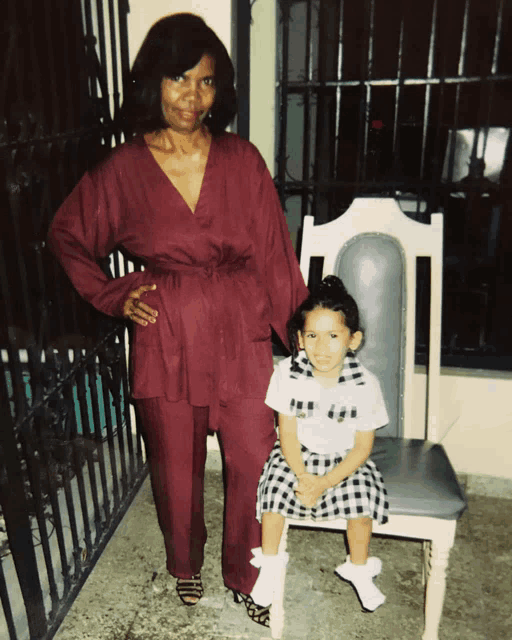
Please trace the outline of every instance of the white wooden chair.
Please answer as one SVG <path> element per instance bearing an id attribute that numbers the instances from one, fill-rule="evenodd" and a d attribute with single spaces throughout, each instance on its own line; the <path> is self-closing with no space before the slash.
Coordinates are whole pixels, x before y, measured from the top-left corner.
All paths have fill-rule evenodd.
<path id="1" fill-rule="evenodd" d="M 395 200 L 388 198 L 358 198 L 342 216 L 327 224 L 314 226 L 313 217 L 307 216 L 304 223 L 301 258 L 301 270 L 307 283 L 311 257 L 324 257 L 323 276 L 337 274 L 359 305 L 366 340 L 358 355 L 362 363 L 379 377 L 390 418 L 389 426 L 378 430 L 372 457 L 383 474 L 389 496 L 390 516 L 385 526 L 374 523 L 374 533 L 422 540 L 424 552 L 423 579 L 426 584 L 424 640 L 438 640 L 438 630 L 443 605 L 449 552 L 454 542 L 457 520 L 466 508 L 466 501 L 444 448 L 438 443 L 443 434 L 440 428 L 439 407 L 443 214 L 434 214 L 430 225 L 416 222 L 404 215 Z M 413 379 L 415 360 L 416 260 L 420 256 L 429 256 L 431 272 L 430 326 L 425 424 L 421 426 L 422 438 L 412 438 L 410 434 L 418 434 L 418 427 L 414 428 Z M 283 606 L 285 574 L 284 570 L 272 604 L 270 625 L 273 638 L 281 638 L 284 626 Z M 320 522 L 286 519 L 280 550 L 285 552 L 288 526 L 346 530 L 346 519 Z"/>

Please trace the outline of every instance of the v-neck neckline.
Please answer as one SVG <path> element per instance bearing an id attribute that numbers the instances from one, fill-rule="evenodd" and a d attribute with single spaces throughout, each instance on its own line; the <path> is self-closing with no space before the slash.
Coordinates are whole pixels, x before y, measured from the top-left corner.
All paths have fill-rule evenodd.
<path id="1" fill-rule="evenodd" d="M 204 188 L 211 161 L 213 149 L 215 143 L 215 139 L 212 135 L 209 147 L 204 171 L 199 192 L 199 194 L 194 211 L 190 206 L 185 199 L 182 194 L 172 181 L 158 162 L 152 152 L 143 134 L 141 136 L 141 143 L 145 148 L 150 157 L 164 178 L 170 186 L 178 195 L 190 214 L 195 217 L 199 208 L 202 198 Z"/>

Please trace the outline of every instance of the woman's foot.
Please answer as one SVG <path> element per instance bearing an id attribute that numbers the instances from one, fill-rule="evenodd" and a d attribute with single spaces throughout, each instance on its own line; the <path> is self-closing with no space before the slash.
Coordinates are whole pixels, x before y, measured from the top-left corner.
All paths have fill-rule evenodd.
<path id="1" fill-rule="evenodd" d="M 364 609 L 371 612 L 374 611 L 385 602 L 386 598 L 373 582 L 373 578 L 380 573 L 382 566 L 380 559 L 373 557 L 368 559 L 366 565 L 356 565 L 351 563 L 349 556 L 346 562 L 335 569 L 335 573 L 341 578 L 351 583 L 355 589 L 358 596 Z"/>
<path id="2" fill-rule="evenodd" d="M 233 589 L 234 601 L 237 603 L 243 602 L 245 604 L 248 615 L 253 621 L 263 626 L 268 627 L 270 626 L 269 622 L 270 618 L 270 606 L 260 606 L 255 603 L 250 595 L 244 594 Z"/>
<path id="3" fill-rule="evenodd" d="M 180 598 L 185 605 L 190 606 L 197 604 L 204 592 L 204 591 L 200 574 L 188 579 L 182 578 L 177 578 L 176 590 Z"/>

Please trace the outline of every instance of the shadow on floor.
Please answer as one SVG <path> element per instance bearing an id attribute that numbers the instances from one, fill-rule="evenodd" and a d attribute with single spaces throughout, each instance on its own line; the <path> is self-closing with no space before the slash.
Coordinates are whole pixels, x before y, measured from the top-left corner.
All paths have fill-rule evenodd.
<path id="1" fill-rule="evenodd" d="M 57 640 L 214 640 L 271 638 L 269 631 L 249 620 L 242 605 L 234 604 L 231 594 L 223 586 L 220 570 L 220 554 L 223 499 L 221 472 L 209 470 L 206 484 L 206 516 L 209 535 L 203 577 L 206 594 L 196 607 L 184 607 L 175 593 L 175 580 L 166 573 L 163 545 L 156 518 L 149 481 L 145 482 L 135 500 L 56 635 Z M 373 614 L 363 613 L 352 589 L 333 574 L 334 567 L 342 561 L 346 552 L 342 533 L 291 529 L 289 536 L 290 565 L 287 576 L 285 610 L 287 616 L 283 640 L 357 640 L 421 640 L 423 620 L 421 574 L 421 542 L 375 537 L 372 543 L 372 554 L 382 558 L 384 567 L 376 583 L 387 596 L 387 602 Z M 512 520 L 512 500 L 470 495 L 468 511 L 459 522 L 456 543 L 451 555 L 445 604 L 439 640 L 509 640 L 512 636 L 511 580 L 512 546 L 510 535 Z"/>

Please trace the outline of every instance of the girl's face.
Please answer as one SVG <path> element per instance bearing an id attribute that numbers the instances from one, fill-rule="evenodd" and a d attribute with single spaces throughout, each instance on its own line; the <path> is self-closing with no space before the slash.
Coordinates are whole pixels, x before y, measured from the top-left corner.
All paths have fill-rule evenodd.
<path id="1" fill-rule="evenodd" d="M 161 85 L 162 112 L 165 120 L 170 128 L 179 133 L 189 134 L 199 129 L 204 119 L 213 105 L 216 93 L 214 79 L 215 63 L 213 57 L 205 53 L 195 67 L 185 72 L 180 77 L 168 78 L 163 78 Z"/>
<path id="2" fill-rule="evenodd" d="M 362 338 L 362 334 L 359 330 L 352 335 L 345 323 L 343 313 L 321 308 L 315 308 L 307 314 L 303 330 L 297 334 L 300 348 L 305 350 L 306 354 L 314 369 L 314 375 L 319 377 L 336 378 L 340 376 L 346 354 L 349 349 L 356 350 L 360 345 Z"/>

